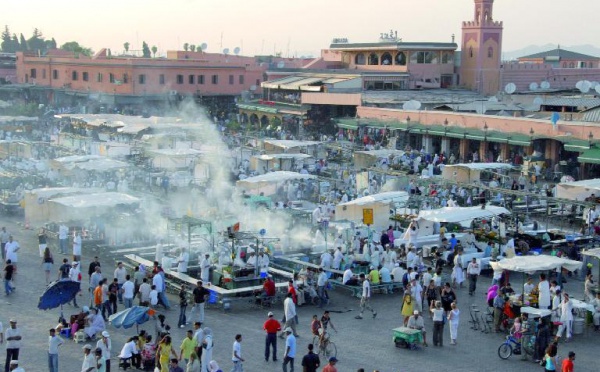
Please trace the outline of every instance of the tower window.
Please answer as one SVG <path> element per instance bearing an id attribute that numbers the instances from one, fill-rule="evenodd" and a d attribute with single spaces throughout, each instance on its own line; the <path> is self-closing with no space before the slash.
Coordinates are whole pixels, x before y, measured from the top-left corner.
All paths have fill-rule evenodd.
<path id="1" fill-rule="evenodd" d="M 491 47 L 489 47 L 488 50 L 488 58 L 493 58 L 494 52 L 493 48 Z"/>
<path id="2" fill-rule="evenodd" d="M 472 58 L 473 58 L 473 49 L 471 46 L 469 49 L 469 57 Z"/>

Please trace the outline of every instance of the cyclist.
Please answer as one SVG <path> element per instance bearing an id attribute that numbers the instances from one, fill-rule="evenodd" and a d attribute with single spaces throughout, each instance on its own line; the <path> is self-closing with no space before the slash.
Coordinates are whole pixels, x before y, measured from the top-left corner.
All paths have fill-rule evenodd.
<path id="1" fill-rule="evenodd" d="M 318 331 L 320 344 L 323 345 L 324 343 L 325 342 L 329 340 L 329 335 L 327 332 L 328 327 L 331 326 L 331 327 L 337 334 L 337 331 L 332 321 L 331 320 L 329 311 L 325 311 L 322 316 L 320 322 L 320 327 Z"/>
<path id="2" fill-rule="evenodd" d="M 321 327 L 320 320 L 319 322 L 318 317 L 315 313 L 315 315 L 313 315 L 311 325 L 311 333 L 315 336 L 319 336 L 319 330 Z"/>

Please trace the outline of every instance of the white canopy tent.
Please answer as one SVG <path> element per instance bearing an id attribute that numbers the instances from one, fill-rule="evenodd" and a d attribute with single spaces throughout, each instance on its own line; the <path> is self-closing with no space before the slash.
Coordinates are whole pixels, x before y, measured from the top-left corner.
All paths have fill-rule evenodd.
<path id="1" fill-rule="evenodd" d="M 360 223 L 363 223 L 363 209 L 373 209 L 373 228 L 384 228 L 389 225 L 390 211 L 394 206 L 391 204 L 400 203 L 405 203 L 409 198 L 408 193 L 403 191 L 395 191 L 391 192 L 386 192 L 367 196 L 344 203 L 336 205 L 336 220 L 347 220 Z"/>
<path id="2" fill-rule="evenodd" d="M 245 190 L 251 193 L 256 194 L 263 192 L 265 196 L 276 194 L 278 185 L 291 181 L 308 180 L 317 179 L 317 177 L 313 175 L 287 171 L 280 171 L 278 172 L 271 172 L 263 175 L 252 177 L 237 181 L 236 186 Z"/>
<path id="3" fill-rule="evenodd" d="M 118 206 L 133 206 L 138 205 L 142 200 L 127 194 L 112 192 L 103 192 L 99 193 L 74 195 L 56 198 L 51 199 L 47 201 L 49 212 L 51 216 L 61 216 L 60 220 L 72 220 L 88 218 L 93 216 L 111 212 Z"/>
<path id="4" fill-rule="evenodd" d="M 490 264 L 494 270 L 506 270 L 531 274 L 540 271 L 546 271 L 555 270 L 562 267 L 570 271 L 580 270 L 582 266 L 582 262 L 554 256 L 542 255 L 535 256 L 516 256 L 512 258 L 490 263 Z"/>
<path id="5" fill-rule="evenodd" d="M 432 210 L 424 210 L 420 211 L 418 217 L 421 219 L 434 222 L 446 222 L 457 223 L 480 218 L 490 218 L 502 214 L 511 214 L 508 210 L 502 207 L 486 205 L 484 209 L 480 207 L 448 207 Z"/>
<path id="6" fill-rule="evenodd" d="M 256 171 L 260 173 L 265 173 L 265 169 L 277 168 L 280 171 L 292 171 L 296 168 L 302 168 L 306 161 L 312 157 L 310 155 L 299 153 L 282 153 L 280 154 L 271 154 L 255 155 L 250 158 L 250 170 Z"/>
<path id="7" fill-rule="evenodd" d="M 513 168 L 512 164 L 500 163 L 468 163 L 464 164 L 445 165 L 442 172 L 442 178 L 458 182 L 469 183 L 480 180 L 481 172 L 486 171 L 508 170 Z"/>
<path id="8" fill-rule="evenodd" d="M 401 157 L 405 152 L 400 150 L 386 149 L 379 149 L 381 150 L 362 151 L 358 151 L 354 152 L 354 164 L 356 169 L 368 168 L 375 165 L 379 163 L 381 159 L 388 159 L 388 164 L 392 164 L 393 160 L 392 159 L 397 157 Z"/>
<path id="9" fill-rule="evenodd" d="M 166 169 L 177 169 L 189 167 L 192 162 L 204 152 L 190 148 L 179 148 L 177 149 L 158 149 L 150 150 L 149 152 L 153 157 L 153 166 L 157 168 Z"/>
<path id="10" fill-rule="evenodd" d="M 583 200 L 589 197 L 593 194 L 597 196 L 600 195 L 600 179 L 590 179 L 586 180 L 571 182 L 561 183 L 557 184 L 556 189 L 556 197 L 559 198 L 574 200 Z"/>
<path id="11" fill-rule="evenodd" d="M 582 250 L 581 253 L 583 255 L 594 258 L 600 260 L 600 248 L 594 248 L 592 249 Z M 599 266 L 599 270 L 598 277 L 600 277 L 600 264 Z"/>

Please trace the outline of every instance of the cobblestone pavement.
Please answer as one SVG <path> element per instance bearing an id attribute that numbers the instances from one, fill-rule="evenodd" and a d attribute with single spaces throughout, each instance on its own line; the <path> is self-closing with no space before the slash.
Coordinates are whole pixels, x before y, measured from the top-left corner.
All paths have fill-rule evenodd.
<path id="1" fill-rule="evenodd" d="M 542 370 L 538 365 L 520 360 L 518 355 L 506 360 L 498 359 L 497 349 L 505 336 L 498 334 L 487 334 L 470 329 L 468 309 L 472 303 L 484 308 L 484 293 L 492 279 L 481 277 L 475 296 L 470 297 L 465 289 L 458 290 L 458 302 L 462 311 L 457 346 L 450 345 L 448 327 L 444 331 L 444 347 L 434 347 L 431 342 L 432 322 L 426 318 L 430 347 L 415 351 L 395 348 L 390 330 L 401 325 L 400 309 L 401 297 L 397 294 L 373 296 L 372 304 L 378 313 L 376 320 L 367 315 L 363 320 L 356 320 L 358 300 L 342 290 L 331 293 L 332 319 L 339 332 L 331 337 L 337 345 L 340 372 L 356 371 L 360 366 L 369 372 L 376 369 L 382 372 L 443 371 L 521 371 Z M 37 309 L 38 298 L 45 288 L 45 280 L 38 252 L 36 231 L 24 229 L 7 218 L 0 218 L 0 226 L 6 226 L 20 243 L 18 274 L 16 278 L 17 291 L 8 297 L 0 293 L 0 319 L 6 329 L 10 317 L 16 317 L 24 336 L 20 359 L 22 367 L 27 371 L 47 371 L 47 330 L 56 325 L 60 310 L 41 311 Z M 281 362 L 264 362 L 264 336 L 262 327 L 267 311 L 251 309 L 245 299 L 233 303 L 233 311 L 226 313 L 213 309 L 208 310 L 205 324 L 213 329 L 215 343 L 214 358 L 225 372 L 231 369 L 231 348 L 235 333 L 244 335 L 243 345 L 244 369 L 250 372 L 282 370 Z M 594 360 L 599 350 L 598 341 L 600 334 L 587 327 L 583 335 L 577 335 L 570 344 L 560 343 L 559 355 L 564 358 L 570 349 L 577 353 L 576 371 L 597 371 Z M 298 353 L 294 368 L 301 371 L 300 360 L 312 338 L 309 327 L 311 316 L 323 312 L 314 306 L 303 306 L 298 309 L 299 317 Z M 82 345 L 69 341 L 60 348 L 59 370 L 67 372 L 81 371 Z M 127 338 L 135 333 L 134 329 L 125 330 L 107 326 L 113 341 L 113 369 L 117 363 L 115 358 Z M 172 310 L 165 312 L 168 321 L 173 327 L 174 345 L 179 346 L 186 330 L 176 328 L 179 309 L 174 305 Z M 583 282 L 570 278 L 565 288 L 577 298 L 582 298 Z M 117 258 L 104 253 L 101 257 L 102 266 L 111 278 Z M 87 267 L 95 252 L 84 250 L 82 267 L 87 280 Z M 283 359 L 284 340 L 278 340 L 279 361 Z M 76 311 L 71 305 L 66 305 L 63 312 L 67 317 Z M 281 319 L 282 305 L 276 305 L 273 311 Z M 154 333 L 154 324 L 147 324 L 140 327 Z M 521 281 L 520 276 L 513 276 L 513 285 L 518 286 Z M 60 262 L 63 258 L 54 250 L 56 262 Z M 2 347 L 0 361 L 4 363 L 5 351 Z M 56 277 L 59 265 L 55 265 L 53 276 Z M 171 297 L 171 304 L 177 304 L 176 298 Z"/>

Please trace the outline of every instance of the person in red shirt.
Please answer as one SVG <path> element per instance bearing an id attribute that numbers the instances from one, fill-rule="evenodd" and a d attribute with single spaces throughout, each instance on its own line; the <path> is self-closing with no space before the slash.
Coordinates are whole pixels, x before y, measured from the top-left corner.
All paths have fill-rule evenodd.
<path id="1" fill-rule="evenodd" d="M 292 295 L 292 299 L 295 305 L 297 305 L 297 294 L 296 289 L 295 289 L 293 280 L 289 280 L 288 289 L 288 293 L 291 293 Z"/>
<path id="2" fill-rule="evenodd" d="M 568 358 L 563 360 L 561 372 L 573 372 L 574 370 L 574 366 L 573 362 L 575 358 L 575 353 L 571 350 L 568 354 Z"/>
<path id="3" fill-rule="evenodd" d="M 277 361 L 277 332 L 281 330 L 281 326 L 279 322 L 274 318 L 274 314 L 271 312 L 268 313 L 268 319 L 264 322 L 263 328 L 266 332 L 265 357 L 265 361 L 269 361 L 270 351 L 270 347 L 272 344 L 273 354 L 273 361 Z"/>
<path id="4" fill-rule="evenodd" d="M 265 296 L 270 297 L 271 297 L 275 296 L 276 292 L 276 288 L 275 283 L 270 275 L 269 277 L 267 277 L 263 285 L 263 289 Z"/>
<path id="5" fill-rule="evenodd" d="M 337 368 L 335 366 L 337 362 L 338 361 L 336 357 L 330 357 L 329 359 L 329 363 L 323 368 L 322 372 L 337 372 Z"/>

